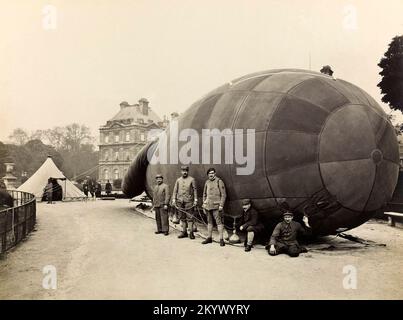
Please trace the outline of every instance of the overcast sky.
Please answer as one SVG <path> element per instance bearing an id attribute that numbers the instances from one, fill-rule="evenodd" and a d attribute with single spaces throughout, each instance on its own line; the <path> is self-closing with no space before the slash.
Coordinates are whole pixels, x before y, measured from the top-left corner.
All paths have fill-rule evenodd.
<path id="1" fill-rule="evenodd" d="M 381 96 L 377 84 L 380 80 L 377 64 L 395 35 L 403 34 L 403 0 L 376 1 L 366 0 L 354 1 L 258 0 L 160 0 L 105 1 L 99 0 L 0 0 L 0 140 L 5 140 L 14 128 L 21 127 L 29 131 L 66 125 L 75 122 L 86 124 L 97 134 L 99 127 L 118 112 L 120 102 L 125 100 L 132 104 L 142 97 L 148 98 L 151 107 L 161 116 L 175 111 L 182 112 L 196 100 L 214 88 L 237 77 L 257 71 L 275 68 L 302 68 L 316 70 L 329 63 L 335 72 L 334 76 L 352 82 L 365 90 L 380 103 Z M 55 16 L 44 7 L 51 4 L 56 10 Z"/>

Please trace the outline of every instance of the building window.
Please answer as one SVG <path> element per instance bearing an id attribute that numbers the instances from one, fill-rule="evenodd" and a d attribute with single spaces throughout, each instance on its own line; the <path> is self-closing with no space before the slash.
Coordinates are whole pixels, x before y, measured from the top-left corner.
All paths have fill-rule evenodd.
<path id="1" fill-rule="evenodd" d="M 130 131 L 127 131 L 125 137 L 126 142 L 129 142 L 130 140 Z"/>
<path id="2" fill-rule="evenodd" d="M 119 160 L 119 152 L 117 151 L 115 151 L 115 160 Z"/>
<path id="3" fill-rule="evenodd" d="M 118 169 L 114 169 L 114 179 L 119 179 L 119 173 Z"/>
<path id="4" fill-rule="evenodd" d="M 116 133 L 115 136 L 115 142 L 119 142 L 119 133 Z"/>
<path id="5" fill-rule="evenodd" d="M 126 150 L 126 160 L 129 161 L 130 159 L 130 151 L 128 150 Z"/>
<path id="6" fill-rule="evenodd" d="M 107 161 L 109 157 L 108 158 L 109 154 L 108 156 L 109 153 L 108 150 L 105 150 L 104 153 L 104 160 Z"/>
<path id="7" fill-rule="evenodd" d="M 143 133 L 140 134 L 140 139 L 141 141 L 145 141 L 145 134 Z"/>
<path id="8" fill-rule="evenodd" d="M 109 180 L 109 173 L 108 169 L 104 169 L 104 180 Z"/>
<path id="9" fill-rule="evenodd" d="M 104 138 L 105 142 L 105 143 L 109 143 L 109 136 L 107 133 Z"/>

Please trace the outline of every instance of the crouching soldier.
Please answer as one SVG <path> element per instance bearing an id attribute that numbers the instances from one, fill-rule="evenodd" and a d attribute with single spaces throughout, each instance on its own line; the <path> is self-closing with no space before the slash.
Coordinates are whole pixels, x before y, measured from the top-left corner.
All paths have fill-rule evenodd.
<path id="1" fill-rule="evenodd" d="M 269 245 L 265 247 L 267 248 L 269 254 L 273 256 L 278 254 L 285 253 L 292 257 L 298 257 L 301 252 L 305 252 L 307 250 L 301 247 L 300 247 L 296 237 L 299 235 L 311 235 L 311 231 L 310 228 L 305 228 L 299 223 L 293 220 L 293 213 L 288 211 L 283 214 L 284 221 L 277 224 L 271 236 Z M 304 216 L 304 223 L 307 219 Z"/>
<path id="2" fill-rule="evenodd" d="M 259 222 L 258 216 L 258 212 L 252 207 L 251 199 L 242 199 L 243 215 L 243 220 L 244 224 L 241 225 L 240 228 L 241 231 L 247 231 L 247 237 L 245 243 L 245 252 L 249 252 L 253 246 L 253 241 L 256 235 L 257 234 L 263 232 L 264 228 L 263 224 Z"/>
<path id="3" fill-rule="evenodd" d="M 154 206 L 156 222 L 157 226 L 157 230 L 155 234 L 163 233 L 165 236 L 169 234 L 168 208 L 169 198 L 170 198 L 169 193 L 169 189 L 167 184 L 163 183 L 163 176 L 157 173 L 156 178 L 157 185 L 154 187 L 153 200 L 153 206 Z"/>
<path id="4" fill-rule="evenodd" d="M 182 166 L 181 169 L 182 176 L 178 178 L 174 186 L 173 194 L 172 199 L 172 205 L 176 206 L 182 228 L 182 232 L 177 238 L 183 238 L 188 237 L 187 228 L 189 227 L 189 239 L 195 239 L 193 231 L 194 218 L 193 214 L 193 210 L 197 203 L 197 192 L 195 180 L 194 178 L 188 175 L 189 167 L 187 166 Z"/>
<path id="5" fill-rule="evenodd" d="M 223 237 L 224 233 L 223 216 L 223 209 L 226 198 L 226 191 L 224 183 L 220 178 L 216 177 L 216 172 L 214 168 L 211 168 L 207 170 L 208 179 L 205 183 L 203 195 L 203 210 L 207 216 L 208 222 L 208 237 L 201 243 L 204 244 L 212 243 L 213 223 L 213 218 L 216 222 L 220 241 L 220 246 L 226 246 Z"/>

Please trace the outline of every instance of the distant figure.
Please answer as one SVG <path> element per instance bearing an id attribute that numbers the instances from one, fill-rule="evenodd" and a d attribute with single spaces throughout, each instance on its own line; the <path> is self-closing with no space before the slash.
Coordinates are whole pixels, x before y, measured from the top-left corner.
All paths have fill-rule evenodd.
<path id="1" fill-rule="evenodd" d="M 157 184 L 154 188 L 153 199 L 153 206 L 154 208 L 157 227 L 155 234 L 159 234 L 163 233 L 165 235 L 169 234 L 168 208 L 170 198 L 168 185 L 163 182 L 163 176 L 160 174 L 156 174 L 156 180 Z"/>
<path id="2" fill-rule="evenodd" d="M 3 181 L 1 179 L 0 181 L 0 210 L 5 210 L 3 209 L 11 208 L 14 206 L 13 199 L 10 194 L 6 191 L 6 187 Z"/>
<path id="3" fill-rule="evenodd" d="M 101 198 L 99 197 L 101 197 L 102 187 L 99 181 L 97 181 L 95 185 L 95 197 Z"/>
<path id="4" fill-rule="evenodd" d="M 92 198 L 96 197 L 95 196 L 95 184 L 93 180 L 91 178 L 88 183 L 89 192 L 90 192 Z"/>
<path id="5" fill-rule="evenodd" d="M 110 182 L 109 181 L 108 179 L 107 182 L 105 186 L 105 191 L 108 197 L 111 193 L 112 191 L 112 186 Z"/>
<path id="6" fill-rule="evenodd" d="M 50 179 L 49 177 L 47 185 L 45 187 L 44 192 L 46 195 L 47 202 L 48 204 L 52 204 L 53 192 L 53 185 L 51 177 Z"/>
<path id="7" fill-rule="evenodd" d="M 283 215 L 284 221 L 277 224 L 272 234 L 269 245 L 265 247 L 267 248 L 269 254 L 273 256 L 278 254 L 285 253 L 292 257 L 298 257 L 300 253 L 305 251 L 304 248 L 300 247 L 296 237 L 300 234 L 305 235 L 309 235 L 311 232 L 310 228 L 305 228 L 298 222 L 293 221 L 293 213 L 287 210 Z"/>
<path id="8" fill-rule="evenodd" d="M 263 231 L 264 231 L 264 225 L 259 221 L 258 217 L 258 213 L 252 206 L 251 199 L 243 199 L 242 202 L 243 212 L 244 210 L 243 217 L 243 223 L 240 227 L 240 231 L 247 231 L 247 237 L 245 241 L 245 251 L 248 252 L 252 249 L 255 236 Z"/>
<path id="9" fill-rule="evenodd" d="M 325 65 L 325 67 L 324 65 L 320 71 L 322 73 L 327 75 L 332 76 L 333 74 L 334 73 L 329 65 Z"/>
<path id="10" fill-rule="evenodd" d="M 89 188 L 88 181 L 86 180 L 84 180 L 82 187 L 83 187 L 83 191 L 86 197 L 88 197 Z"/>

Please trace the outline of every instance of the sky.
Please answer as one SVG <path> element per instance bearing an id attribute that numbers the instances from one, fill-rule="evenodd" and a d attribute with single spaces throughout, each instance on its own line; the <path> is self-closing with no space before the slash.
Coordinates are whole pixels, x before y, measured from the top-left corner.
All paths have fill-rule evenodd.
<path id="1" fill-rule="evenodd" d="M 299 68 L 319 71 L 323 65 L 331 65 L 335 76 L 353 83 L 365 90 L 381 104 L 381 95 L 377 84 L 380 80 L 378 63 L 394 36 L 403 34 L 403 0 L 371 0 L 344 1 L 302 0 L 134 0 L 130 1 L 120 0 L 0 0 L 0 141 L 7 141 L 10 133 L 17 127 L 30 131 L 75 123 L 89 125 L 94 135 L 98 135 L 98 128 L 118 112 L 120 102 L 127 101 L 134 105 L 142 96 L 150 100 L 150 107 L 161 116 L 184 111 L 194 102 L 213 89 L 233 79 L 257 71 L 279 68 Z"/>

